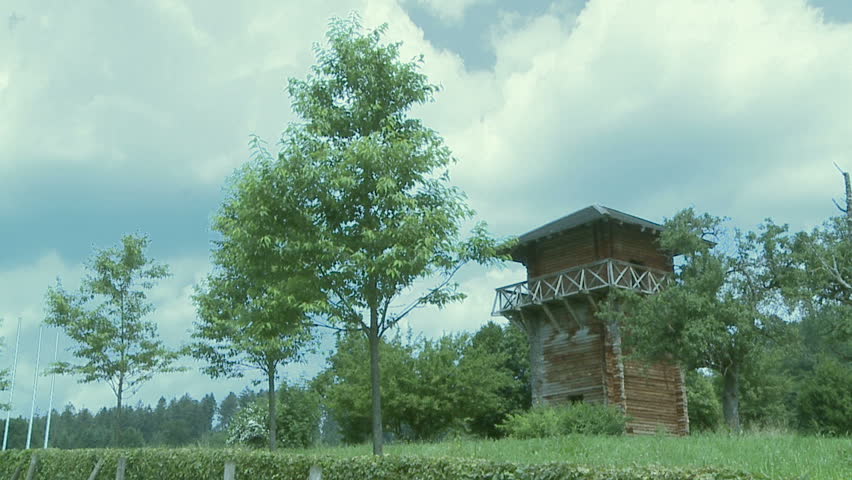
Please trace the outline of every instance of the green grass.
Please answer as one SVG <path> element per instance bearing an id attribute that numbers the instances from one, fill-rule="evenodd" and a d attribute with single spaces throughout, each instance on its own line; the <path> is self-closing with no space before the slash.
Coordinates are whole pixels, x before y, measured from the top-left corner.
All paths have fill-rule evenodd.
<path id="1" fill-rule="evenodd" d="M 592 436 L 570 436 L 546 439 L 518 440 L 462 440 L 423 444 L 394 444 L 386 446 L 386 454 L 475 458 L 526 463 L 538 463 L 558 461 L 592 466 L 599 465 L 622 467 L 637 465 L 654 465 L 681 467 L 723 467 L 764 474 L 772 478 L 852 480 L 852 438 L 830 438 L 768 433 L 746 434 L 748 435 L 702 434 L 682 438 L 666 436 L 634 436 L 614 437 Z M 297 451 L 301 453 L 346 457 L 370 454 L 370 445 L 328 447 Z"/>

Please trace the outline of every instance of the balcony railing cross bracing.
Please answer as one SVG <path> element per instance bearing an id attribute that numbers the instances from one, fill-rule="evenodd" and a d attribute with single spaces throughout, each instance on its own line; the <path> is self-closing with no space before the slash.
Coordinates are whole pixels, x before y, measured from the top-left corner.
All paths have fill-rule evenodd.
<path id="1" fill-rule="evenodd" d="M 571 268 L 563 271 L 498 288 L 492 310 L 492 316 L 499 316 L 508 311 L 517 311 L 526 306 L 536 305 L 570 296 L 607 288 L 618 288 L 631 289 L 642 293 L 651 294 L 659 292 L 671 278 L 668 272 L 614 259 L 607 259 Z"/>

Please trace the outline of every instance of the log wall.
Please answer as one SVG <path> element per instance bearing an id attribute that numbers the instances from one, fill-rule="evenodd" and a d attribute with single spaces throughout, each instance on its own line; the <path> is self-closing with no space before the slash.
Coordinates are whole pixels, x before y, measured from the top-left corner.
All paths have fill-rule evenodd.
<path id="1" fill-rule="evenodd" d="M 653 434 L 660 428 L 665 428 L 668 432 L 681 435 L 689 433 L 688 418 L 686 408 L 685 390 L 682 373 L 677 366 L 660 362 L 650 365 L 633 362 L 626 362 L 624 383 L 627 397 L 626 406 L 626 413 L 635 419 L 628 424 L 628 433 Z"/>
<path id="2" fill-rule="evenodd" d="M 620 225 L 614 222 L 599 222 L 582 226 L 536 242 L 527 247 L 523 256 L 524 263 L 527 267 L 528 279 L 539 277 L 608 258 L 612 258 L 665 271 L 673 271 L 671 257 L 659 251 L 656 243 L 658 236 L 650 228 L 643 231 L 635 225 Z"/>
<path id="3" fill-rule="evenodd" d="M 575 299 L 561 305 L 556 304 L 529 310 L 525 314 L 530 345 L 533 403 L 564 404 L 576 401 L 616 405 L 634 419 L 628 425 L 628 433 L 643 434 L 654 434 L 661 428 L 673 434 L 688 434 L 687 407 L 682 372 L 676 366 L 663 363 L 648 365 L 625 361 L 621 349 L 621 333 L 616 325 L 605 326 L 593 316 L 588 303 Z"/>

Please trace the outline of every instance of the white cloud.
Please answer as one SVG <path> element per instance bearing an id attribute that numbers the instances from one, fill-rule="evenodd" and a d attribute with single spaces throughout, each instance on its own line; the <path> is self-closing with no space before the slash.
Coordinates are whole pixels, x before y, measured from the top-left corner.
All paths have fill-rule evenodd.
<path id="1" fill-rule="evenodd" d="M 70 167 L 107 180 L 118 177 L 138 179 L 143 193 L 160 192 L 163 184 L 218 189 L 226 175 L 246 159 L 246 136 L 254 131 L 273 143 L 292 116 L 283 89 L 288 76 L 303 77 L 314 60 L 310 44 L 321 40 L 329 17 L 359 10 L 367 27 L 389 22 L 388 41 L 403 40 L 403 58 L 425 54 L 424 72 L 444 87 L 436 102 L 415 111 L 444 136 L 460 161 L 452 173 L 475 207 L 500 235 L 520 233 L 587 204 L 599 202 L 656 220 L 690 204 L 748 225 L 767 216 L 799 226 L 813 225 L 832 212 L 830 197 L 842 194 L 832 160 L 852 170 L 852 99 L 851 24 L 827 23 L 802 0 L 744 0 L 732 3 L 703 0 L 594 0 L 578 15 L 557 8 L 531 19 L 505 13 L 490 35 L 497 62 L 492 70 L 469 72 L 457 53 L 432 46 L 397 1 L 383 0 L 302 3 L 269 1 L 212 8 L 203 1 L 163 2 L 140 4 L 56 5 L 35 13 L 25 3 L 18 9 L 27 20 L 0 35 L 0 211 L 26 211 L 28 197 L 50 197 L 50 191 L 19 190 L 25 179 L 46 177 Z M 46 287 L 60 274 L 70 288 L 83 269 L 54 253 L 44 253 L 0 274 L 0 315 L 7 320 L 0 329 L 8 348 L 18 314 L 29 321 L 25 336 L 32 347 Z M 523 270 L 517 264 L 506 270 L 470 269 L 461 279 L 469 298 L 442 311 L 422 309 L 411 316 L 410 327 L 427 335 L 476 328 L 489 319 L 493 288 L 523 279 Z M 176 274 L 153 292 L 162 334 L 177 344 L 192 323 L 191 287 L 207 269 L 206 251 L 169 256 Z M 240 388 L 246 381 L 212 382 L 195 372 L 165 376 L 140 392 L 144 401 L 163 394 Z M 96 386 L 73 386 L 70 380 L 59 386 L 65 398 L 95 406 L 109 403 L 109 393 Z M 449 21 L 458 21 L 473 2 L 432 1 L 425 4 Z M 149 198 L 135 191 L 141 204 Z"/>
<path id="2" fill-rule="evenodd" d="M 429 10 L 431 14 L 448 23 L 457 23 L 462 21 L 468 8 L 474 5 L 481 4 L 489 4 L 494 3 L 494 0 L 416 0 L 417 3 Z M 415 0 L 406 0 L 410 2 Z"/>
<path id="3" fill-rule="evenodd" d="M 506 225 L 505 233 L 518 233 L 585 205 L 598 201 L 659 219 L 690 203 L 750 223 L 768 215 L 797 224 L 808 224 L 808 217 L 784 215 L 793 207 L 803 204 L 817 214 L 827 213 L 828 197 L 812 193 L 836 191 L 839 179 L 828 172 L 803 176 L 820 183 L 790 189 L 775 181 L 791 171 L 830 172 L 832 159 L 847 158 L 852 150 L 848 113 L 852 108 L 852 97 L 844 93 L 852 79 L 852 63 L 847 61 L 852 45 L 852 25 L 825 25 L 818 12 L 799 0 L 731 2 L 595 0 L 576 19 L 552 12 L 534 19 L 508 18 L 496 29 L 493 40 L 497 61 L 491 81 L 470 82 L 462 70 L 447 83 L 462 90 L 450 100 L 441 96 L 434 123 L 461 160 L 454 177 L 463 185 L 480 211 L 495 224 Z M 481 90 L 489 90 L 485 108 L 480 107 Z M 757 184 L 763 185 L 761 196 L 749 196 Z M 464 121 L 450 113 L 463 111 Z"/>

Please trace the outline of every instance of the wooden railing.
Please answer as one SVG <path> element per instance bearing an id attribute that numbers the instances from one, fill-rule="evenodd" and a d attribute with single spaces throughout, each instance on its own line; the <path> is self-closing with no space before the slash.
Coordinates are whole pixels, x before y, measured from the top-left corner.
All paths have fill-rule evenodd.
<path id="1" fill-rule="evenodd" d="M 543 303 L 578 294 L 606 288 L 622 288 L 635 290 L 641 293 L 652 294 L 661 290 L 670 279 L 670 275 L 666 272 L 614 259 L 607 259 L 575 267 L 553 274 L 498 288 L 492 310 L 492 316 L 499 316 L 508 311 L 516 311 L 524 307 Z"/>

